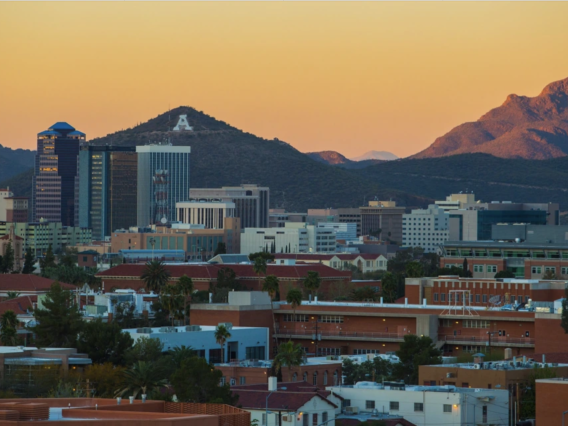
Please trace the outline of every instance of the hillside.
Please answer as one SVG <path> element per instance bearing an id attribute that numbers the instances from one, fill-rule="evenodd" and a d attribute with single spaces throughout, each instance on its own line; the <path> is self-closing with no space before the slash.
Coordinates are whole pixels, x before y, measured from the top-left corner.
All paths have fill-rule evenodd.
<path id="1" fill-rule="evenodd" d="M 12 192 L 17 196 L 21 196 L 28 197 L 31 199 L 32 193 L 31 194 L 32 186 L 33 168 L 28 168 L 27 170 L 11 177 L 7 179 L 0 181 L 0 188 L 4 188 L 9 187 Z"/>
<path id="2" fill-rule="evenodd" d="M 568 157 L 539 161 L 520 159 L 504 159 L 485 154 L 466 154 L 457 156 L 423 159 L 406 159 L 382 163 L 362 170 L 352 171 L 378 184 L 402 191 L 410 191 L 428 198 L 443 199 L 449 194 L 467 190 L 475 192 L 476 198 L 485 201 L 542 202 L 559 202 L 562 210 L 568 210 L 568 189 L 566 185 L 568 178 Z"/>
<path id="3" fill-rule="evenodd" d="M 0 181 L 3 181 L 29 168 L 34 166 L 35 151 L 19 149 L 13 149 L 0 145 Z"/>
<path id="4" fill-rule="evenodd" d="M 283 207 L 290 211 L 304 211 L 308 208 L 319 208 L 333 206 L 358 206 L 368 197 L 391 198 L 406 206 L 424 205 L 428 200 L 402 192 L 392 190 L 369 181 L 363 176 L 315 161 L 286 143 L 276 139 L 266 140 L 228 125 L 190 107 L 179 107 L 138 126 L 89 141 L 93 144 L 108 144 L 130 146 L 168 140 L 174 145 L 192 146 L 191 187 L 219 187 L 225 185 L 238 185 L 242 183 L 255 183 L 271 187 L 271 207 Z M 185 114 L 194 131 L 172 132 L 180 114 Z"/>
<path id="5" fill-rule="evenodd" d="M 341 154 L 335 151 L 322 151 L 320 152 L 310 152 L 306 153 L 306 155 L 316 161 L 326 164 L 346 169 L 360 169 L 376 164 L 380 163 L 384 160 L 370 159 L 358 161 L 354 161 L 347 158 Z"/>
<path id="6" fill-rule="evenodd" d="M 488 112 L 475 122 L 461 124 L 443 136 L 437 138 L 433 144 L 423 151 L 413 156 L 413 158 L 429 158 L 471 153 L 485 153 L 504 158 L 547 159 L 568 156 L 568 78 L 550 84 L 537 96 L 532 98 L 523 96 L 509 95 L 502 105 Z"/>

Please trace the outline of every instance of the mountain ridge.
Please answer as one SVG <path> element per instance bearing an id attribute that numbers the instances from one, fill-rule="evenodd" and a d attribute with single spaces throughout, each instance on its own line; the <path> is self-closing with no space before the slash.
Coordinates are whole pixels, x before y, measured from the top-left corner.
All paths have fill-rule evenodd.
<path id="1" fill-rule="evenodd" d="M 520 96 L 513 94 L 509 95 L 501 106 L 492 109 L 480 117 L 477 121 L 464 123 L 455 127 L 443 136 L 439 137 L 426 149 L 409 158 L 428 158 L 473 153 L 484 153 L 503 158 L 520 158 L 541 160 L 568 156 L 568 78 L 547 84 L 537 97 Z"/>

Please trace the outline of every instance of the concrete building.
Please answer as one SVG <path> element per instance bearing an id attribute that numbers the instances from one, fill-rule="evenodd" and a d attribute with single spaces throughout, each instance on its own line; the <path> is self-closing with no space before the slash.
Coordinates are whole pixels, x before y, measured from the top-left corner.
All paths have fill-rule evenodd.
<path id="1" fill-rule="evenodd" d="M 412 210 L 410 214 L 403 214 L 402 245 L 406 247 L 419 247 L 423 248 L 425 253 L 435 253 L 440 251 L 442 245 L 448 238 L 449 214 L 435 205 L 429 205 L 427 209 L 418 209 Z"/>
<path id="2" fill-rule="evenodd" d="M 185 201 L 176 203 L 177 221 L 186 224 L 201 224 L 210 229 L 224 229 L 225 218 L 232 218 L 236 217 L 235 207 L 235 203 L 231 202 L 217 201 L 210 202 L 198 201 Z"/>
<path id="3" fill-rule="evenodd" d="M 330 386 L 326 389 L 341 397 L 346 411 L 371 412 L 375 411 L 398 415 L 418 426 L 440 425 L 495 424 L 508 424 L 509 399 L 507 390 L 458 388 L 454 386 L 405 386 L 404 384 L 386 383 L 384 385 L 371 382 L 360 382 L 350 386 Z"/>
<path id="4" fill-rule="evenodd" d="M 566 424 L 566 410 L 567 412 L 566 402 L 568 398 L 568 380 L 566 376 L 562 377 L 547 379 L 536 379 L 536 424 L 541 425 L 562 425 Z"/>
<path id="5" fill-rule="evenodd" d="M 308 230 L 304 228 L 294 228 L 286 227 L 284 228 L 245 228 L 241 234 L 241 245 L 240 252 L 247 255 L 253 253 L 261 251 L 273 251 L 281 253 L 309 253 L 309 243 Z"/>
<path id="6" fill-rule="evenodd" d="M 100 146 L 82 145 L 79 152 L 76 205 L 76 226 L 91 228 L 93 237 L 97 240 L 103 240 L 115 230 L 137 225 L 137 176 L 138 158 L 135 147 Z"/>
<path id="7" fill-rule="evenodd" d="M 268 187 L 262 187 L 255 184 L 242 184 L 244 185 L 233 187 L 211 188 L 191 188 L 189 192 L 189 198 L 194 201 L 200 201 L 209 202 L 213 201 L 230 202 L 235 203 L 235 217 L 240 217 L 242 228 L 265 228 L 269 227 L 269 212 L 270 196 Z"/>
<path id="8" fill-rule="evenodd" d="M 269 333 L 267 327 L 238 327 L 228 323 L 224 323 L 228 328 L 231 335 L 224 346 L 222 355 L 221 349 L 214 336 L 217 326 L 204 326 L 194 325 L 183 327 L 172 327 L 129 329 L 122 330 L 129 333 L 135 342 L 142 337 L 155 338 L 163 342 L 165 351 L 184 345 L 195 350 L 197 355 L 212 363 L 227 362 L 231 360 L 246 359 L 257 359 L 262 360 L 267 359 L 269 352 Z"/>
<path id="9" fill-rule="evenodd" d="M 190 185 L 190 158 L 191 148 L 187 146 L 175 146 L 165 144 L 161 145 L 148 145 L 135 147 L 138 155 L 137 190 L 138 209 L 137 220 L 137 226 L 144 227 L 153 224 L 168 223 L 176 220 L 176 202 L 188 201 Z"/>
<path id="10" fill-rule="evenodd" d="M 388 260 L 382 255 L 368 254 L 349 254 L 345 253 L 329 254 L 315 253 L 317 254 L 288 254 L 277 253 L 274 255 L 277 263 L 282 260 L 287 260 L 292 259 L 299 262 L 306 263 L 319 263 L 338 270 L 349 270 L 355 268 L 364 273 L 368 272 L 383 271 L 387 271 L 387 264 Z"/>
<path id="11" fill-rule="evenodd" d="M 28 197 L 14 197 L 13 192 L 9 190 L 9 187 L 4 189 L 0 189 L 0 221 L 13 222 L 28 222 Z"/>
<path id="12" fill-rule="evenodd" d="M 358 237 L 362 235 L 361 222 L 361 212 L 359 208 L 338 208 L 337 210 L 338 214 L 338 218 L 340 223 L 356 223 L 356 231 Z"/>
<path id="13" fill-rule="evenodd" d="M 305 223 L 287 223 L 284 229 L 303 229 L 307 230 L 308 242 L 308 252 L 313 253 L 332 253 L 336 251 L 336 238 L 335 233 L 332 229 L 324 227 L 318 227 L 314 225 L 310 225 Z"/>
<path id="14" fill-rule="evenodd" d="M 13 230 L 14 234 L 24 239 L 24 252 L 29 246 L 35 256 L 43 256 L 51 243 L 53 251 L 57 253 L 67 246 L 75 246 L 78 244 L 88 244 L 92 241 L 91 229 L 78 227 L 64 226 L 59 222 L 21 223 L 0 222 L 0 236 L 8 235 Z"/>
<path id="15" fill-rule="evenodd" d="M 49 222 L 60 222 L 64 226 L 73 226 L 75 221 L 75 179 L 77 175 L 77 162 L 80 144 L 86 142 L 86 135 L 64 122 L 57 122 L 46 131 L 40 132 L 37 136 L 37 152 L 35 160 L 34 174 L 32 184 L 32 221 L 37 222 L 43 220 Z"/>
<path id="16" fill-rule="evenodd" d="M 251 422 L 260 426 L 276 426 L 287 424 L 294 426 L 319 426 L 324 424 L 334 426 L 336 413 L 341 408 L 341 400 L 330 392 L 322 391 L 301 382 L 292 382 L 276 383 L 276 377 L 270 377 L 268 385 L 245 385 L 232 387 L 232 391 L 239 396 L 239 406 L 251 413 Z"/>
<path id="17" fill-rule="evenodd" d="M 452 194 L 446 197 L 445 201 L 435 201 L 435 204 L 439 206 L 439 208 L 447 212 L 449 211 L 463 209 L 466 204 L 471 204 L 475 203 L 475 195 L 472 193 L 463 193 L 461 192 L 457 194 Z"/>
<path id="18" fill-rule="evenodd" d="M 370 201 L 368 207 L 360 207 L 361 221 L 361 229 L 362 235 L 373 235 L 385 241 L 389 240 L 399 244 L 402 242 L 402 217 L 405 211 L 404 207 L 396 207 L 395 201 Z"/>
<path id="19" fill-rule="evenodd" d="M 152 232 L 138 232 L 139 228 L 131 228 L 132 230 L 121 232 L 113 232 L 111 238 L 111 251 L 116 254 L 121 250 L 149 250 L 153 249 L 185 250 L 187 260 L 207 260 L 213 257 L 220 243 L 225 244 L 226 252 L 232 254 L 240 252 L 241 231 L 239 218 L 225 218 L 222 229 L 207 229 L 203 226 L 175 223 L 170 226 L 154 226 L 147 230 Z"/>

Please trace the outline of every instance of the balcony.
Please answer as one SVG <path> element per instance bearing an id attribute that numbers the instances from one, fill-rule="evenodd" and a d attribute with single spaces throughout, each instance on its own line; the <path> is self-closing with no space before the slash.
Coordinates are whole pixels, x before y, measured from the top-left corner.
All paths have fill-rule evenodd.
<path id="1" fill-rule="evenodd" d="M 444 341 L 448 344 L 467 345 L 475 344 L 489 346 L 489 340 L 488 336 L 474 336 L 447 334 L 449 335 L 438 335 L 438 341 Z M 492 347 L 504 346 L 527 347 L 534 347 L 535 343 L 535 339 L 522 337 L 521 338 L 492 336 L 490 340 Z"/>
<path id="2" fill-rule="evenodd" d="M 404 335 L 396 333 L 366 332 L 325 331 L 323 330 L 318 330 L 318 335 L 321 336 L 321 340 L 337 340 L 356 341 L 363 340 L 367 341 L 390 342 L 403 342 Z M 315 330 L 277 330 L 276 337 L 286 339 L 305 339 L 310 340 L 314 338 Z"/>

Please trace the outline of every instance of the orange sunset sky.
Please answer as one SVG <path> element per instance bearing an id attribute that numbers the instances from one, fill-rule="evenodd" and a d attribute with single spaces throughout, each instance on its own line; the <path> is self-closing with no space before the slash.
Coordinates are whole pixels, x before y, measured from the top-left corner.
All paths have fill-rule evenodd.
<path id="1" fill-rule="evenodd" d="M 335 150 L 352 157 L 369 150 L 386 150 L 403 157 L 417 152 L 461 122 L 477 120 L 486 111 L 501 104 L 510 93 L 535 97 L 547 83 L 567 77 L 568 2 L 473 3 L 425 2 L 275 2 L 73 3 L 69 2 L 1 3 L 0 13 L 0 145 L 35 149 L 35 135 L 57 121 L 66 121 L 87 134 L 88 139 L 126 128 L 180 105 L 190 105 L 243 130 L 265 137 L 283 139 L 302 151 Z"/>

